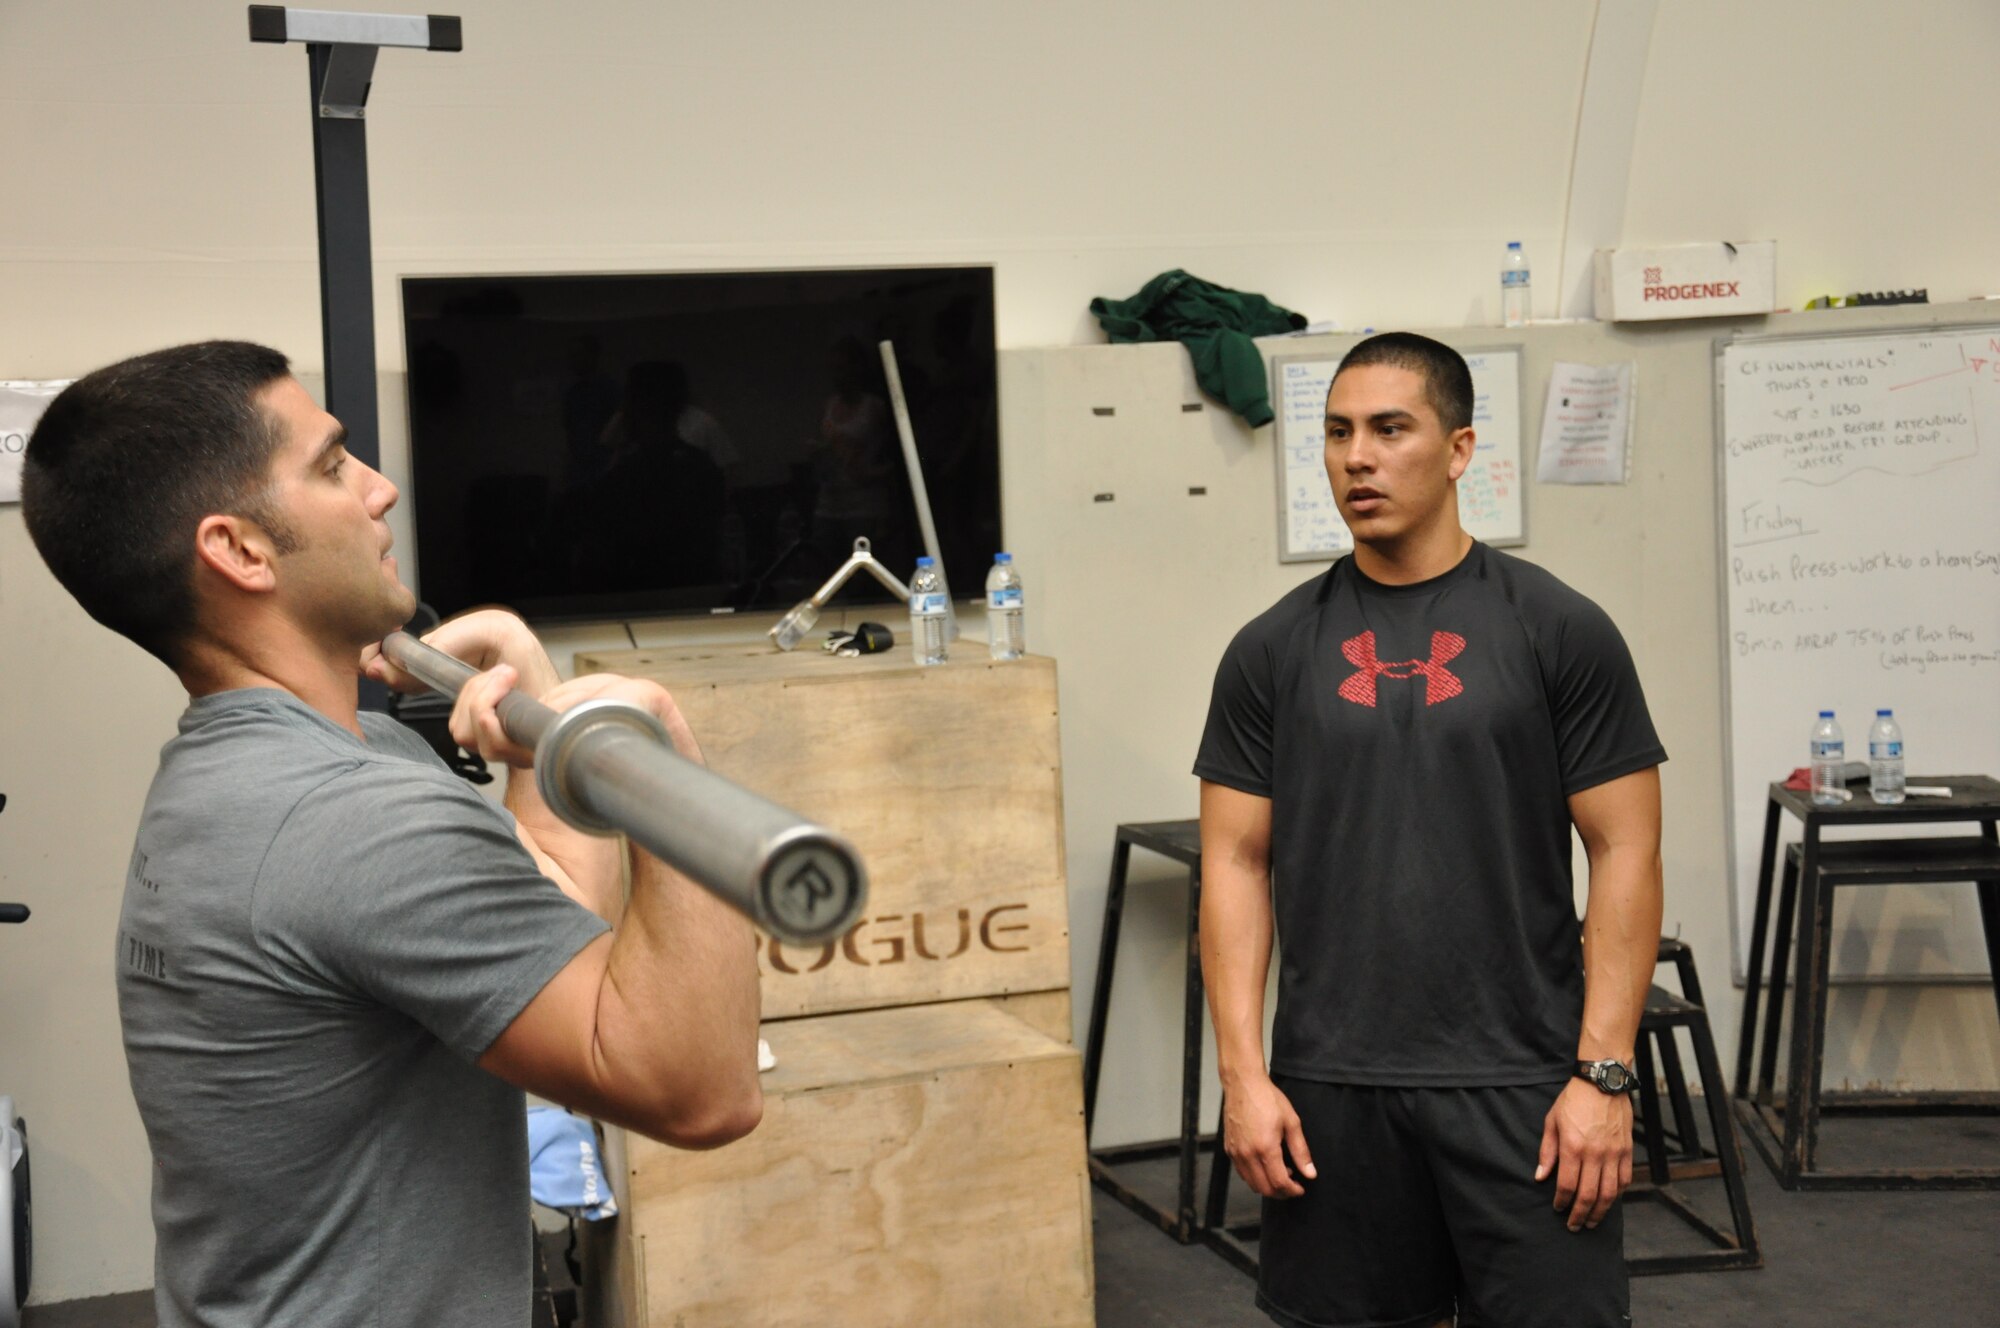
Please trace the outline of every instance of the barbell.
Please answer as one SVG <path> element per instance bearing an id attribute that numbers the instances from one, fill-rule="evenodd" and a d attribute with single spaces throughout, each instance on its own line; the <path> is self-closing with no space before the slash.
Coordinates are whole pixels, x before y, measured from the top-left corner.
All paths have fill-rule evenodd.
<path id="1" fill-rule="evenodd" d="M 558 712 L 516 689 L 500 699 L 497 715 L 509 739 L 533 751 L 536 781 L 545 803 L 566 823 L 593 834 L 623 833 L 781 941 L 816 944 L 843 933 L 858 921 L 867 900 L 867 874 L 849 840 L 679 755 L 657 717 L 635 705 L 601 697 Z M 443 695 L 454 697 L 478 670 L 406 633 L 397 631 L 382 641 L 382 653 L 399 668 Z"/>

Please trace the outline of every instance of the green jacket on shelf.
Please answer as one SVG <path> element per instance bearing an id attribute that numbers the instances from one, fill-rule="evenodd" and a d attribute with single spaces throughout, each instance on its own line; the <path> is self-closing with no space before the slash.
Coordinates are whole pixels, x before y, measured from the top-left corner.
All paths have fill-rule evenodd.
<path id="1" fill-rule="evenodd" d="M 1262 295 L 1231 290 L 1175 269 L 1154 277 L 1135 295 L 1125 300 L 1093 299 L 1089 308 L 1112 343 L 1180 340 L 1188 349 L 1200 388 L 1223 402 L 1255 428 L 1273 420 L 1266 366 L 1251 337 L 1292 331 L 1305 326 L 1306 318 L 1271 302 Z"/>

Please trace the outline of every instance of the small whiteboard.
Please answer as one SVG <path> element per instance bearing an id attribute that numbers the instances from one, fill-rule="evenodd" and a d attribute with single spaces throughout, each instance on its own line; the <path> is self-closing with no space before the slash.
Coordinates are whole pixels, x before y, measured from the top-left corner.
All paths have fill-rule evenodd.
<path id="1" fill-rule="evenodd" d="M 1738 973 L 1747 957 L 1769 784 L 1807 762 L 1808 736 L 1819 708 L 1836 709 L 1850 760 L 1863 759 L 1875 708 L 1893 707 L 1903 731 L 1911 782 L 1946 783 L 1950 774 L 2000 774 L 2000 523 L 2000 327 L 1955 326 L 1798 338 L 1740 338 L 1719 342 L 1716 357 L 1721 446 L 1718 451 L 1728 796 Z M 1897 885 L 1841 894 L 1833 948 L 1833 977 L 1983 978 L 1989 971 L 1977 901 L 1964 886 Z M 1973 827 L 1949 823 L 1940 832 L 1965 836 Z M 1799 823 L 1786 816 L 1783 836 L 1795 839 Z"/>
<path id="2" fill-rule="evenodd" d="M 1324 467 L 1324 403 L 1340 357 L 1319 354 L 1275 358 L 1272 363 L 1277 473 L 1280 562 L 1330 560 L 1352 550 L 1353 540 L 1338 511 Z M 1470 534 L 1489 545 L 1510 546 L 1526 543 L 1521 436 L 1521 355 L 1517 348 L 1462 351 L 1471 370 L 1474 387 L 1475 455 L 1457 487 L 1461 522 Z"/>

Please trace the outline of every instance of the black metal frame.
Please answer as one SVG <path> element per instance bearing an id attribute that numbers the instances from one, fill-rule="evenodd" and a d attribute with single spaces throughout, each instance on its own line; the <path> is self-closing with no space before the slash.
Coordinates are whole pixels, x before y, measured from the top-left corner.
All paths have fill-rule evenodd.
<path id="1" fill-rule="evenodd" d="M 1672 1141 L 1678 1151 L 1668 1151 L 1672 1179 L 1678 1180 L 1720 1177 L 1723 1172 L 1718 1151 L 1702 1144 L 1677 1042 L 1670 1038 L 1658 1040 L 1660 1073 L 1665 1081 L 1673 1112 L 1674 1128 L 1662 1130 L 1664 1139 Z M 1674 963 L 1681 996 L 1689 1003 L 1707 1009 L 1690 947 L 1677 938 L 1662 937 L 1659 944 L 1655 963 Z M 1726 1082 L 1703 1080 L 1704 1095 L 1728 1096 Z M 1640 1092 L 1642 1105 L 1654 1082 L 1642 1074 Z M 1636 1050 L 1650 1061 L 1651 1049 L 1644 1043 Z"/>
<path id="2" fill-rule="evenodd" d="M 0 1211 L 0 1239 L 11 1240 L 11 1285 L 0 1285 L 0 1297 L 5 1297 L 11 1309 L 20 1309 L 32 1289 L 33 1256 L 32 1225 L 32 1156 L 25 1117 L 16 1116 L 11 1122 L 0 1117 L 0 1134 L 10 1125 L 19 1137 L 21 1149 L 20 1157 L 12 1163 L 12 1211 Z M 18 903 L 0 903 L 0 924 L 23 924 L 31 917 L 30 906 Z M 8 795 L 0 792 L 0 813 L 5 811 Z M 0 1167 L 10 1165 L 0 1149 Z"/>
<path id="3" fill-rule="evenodd" d="M 1204 1242 L 1225 1260 L 1249 1276 L 1256 1277 L 1259 1271 L 1259 1256 L 1252 1245 L 1261 1237 L 1261 1218 L 1231 1225 L 1226 1220 L 1228 1193 L 1233 1164 L 1222 1148 L 1218 1137 L 1212 1160 L 1204 1212 L 1204 1224 L 1200 1233 Z"/>
<path id="4" fill-rule="evenodd" d="M 1117 826 L 1083 1064 L 1083 1084 L 1086 1142 L 1092 1125 L 1131 853 L 1135 845 L 1189 866 L 1181 1117 L 1177 1139 L 1093 1150 L 1088 1154 L 1092 1183 L 1184 1244 L 1191 1243 L 1200 1230 L 1195 1210 L 1197 1156 L 1203 1142 L 1198 1133 L 1202 1062 L 1203 985 L 1199 951 L 1200 847 L 1198 820 L 1122 824 Z M 1180 1159 L 1176 1210 L 1171 1215 L 1120 1181 L 1112 1169 L 1118 1163 L 1152 1159 L 1177 1154 Z"/>
<path id="5" fill-rule="evenodd" d="M 1773 1006 L 1781 1008 L 1784 978 L 1775 974 L 1786 959 L 1785 948 L 1792 921 L 1790 908 L 1783 909 L 1772 941 L 1771 908 L 1781 817 L 1787 812 L 1802 821 L 1800 877 L 1809 879 L 1816 868 L 1823 827 L 1862 824 L 1880 827 L 1930 823 L 1977 822 L 1988 840 L 1995 838 L 1995 822 L 2000 819 L 2000 782 L 1986 776 L 1923 776 L 1923 783 L 1941 782 L 1955 791 L 1951 798 L 1910 798 L 1901 804 L 1881 805 L 1865 799 L 1826 807 L 1813 804 L 1807 792 L 1771 783 L 1761 843 L 1743 1013 L 1733 1088 L 1739 1101 L 1751 1098 L 1751 1066 L 1756 1047 L 1768 941 L 1773 968 Z M 1776 1058 L 1775 1040 L 1766 1043 L 1759 1068 L 1760 1084 L 1769 1087 Z"/>
<path id="6" fill-rule="evenodd" d="M 1688 1254 L 1627 1258 L 1627 1270 L 1633 1275 L 1757 1268 L 1762 1263 L 1749 1204 L 1741 1150 L 1734 1129 L 1723 1075 L 1689 947 L 1677 940 L 1663 938 L 1657 958 L 1675 962 L 1682 990 L 1680 997 L 1653 985 L 1642 1016 L 1637 1051 L 1639 1131 L 1645 1147 L 1646 1175 L 1636 1176 L 1624 1197 L 1660 1203 L 1717 1248 Z M 1709 1117 L 1712 1149 L 1701 1144 L 1675 1038 L 1679 1027 L 1689 1030 Z M 1731 1230 L 1725 1231 L 1704 1217 L 1675 1182 L 1720 1175 L 1730 1215 Z M 1675 1120 L 1674 1151 L 1662 1118 L 1653 1049 L 1658 1051 Z"/>
<path id="7" fill-rule="evenodd" d="M 372 250 L 365 119 L 322 114 L 322 97 L 341 47 L 326 42 L 308 44 L 309 97 L 312 115 L 316 214 L 319 234 L 319 271 L 326 407 L 347 429 L 346 451 L 371 468 L 380 468 L 380 439 L 372 276 Z M 375 48 L 369 47 L 366 58 L 372 63 Z"/>
<path id="8" fill-rule="evenodd" d="M 1832 904 L 1839 886 L 1976 881 L 1989 960 L 2000 974 L 2000 783 L 1983 776 L 1933 776 L 1922 781 L 1953 787 L 1953 798 L 1912 800 L 1888 807 L 1871 803 L 1816 807 L 1804 793 L 1773 784 L 1766 818 L 1736 1071 L 1737 1112 L 1753 1145 L 1786 1189 L 1954 1190 L 2000 1188 L 2000 1168 L 1821 1169 L 1816 1164 L 1818 1126 L 1821 1115 L 2000 1115 L 2000 1094 L 1967 1092 L 1855 1093 L 1821 1091 L 1832 937 Z M 1821 841 L 1819 830 L 1828 824 L 1897 824 L 1976 821 L 1982 830 L 1977 838 Z M 1785 810 L 1802 818 L 1804 835 L 1785 854 L 1774 928 L 1770 924 L 1779 817 Z M 1787 962 L 1795 949 L 1797 970 L 1784 1096 L 1776 1094 L 1775 1081 L 1788 975 Z M 1769 987 L 1763 982 L 1767 935 L 1771 950 Z M 1758 1067 L 1754 1093 L 1749 1080 L 1753 1056 Z"/>

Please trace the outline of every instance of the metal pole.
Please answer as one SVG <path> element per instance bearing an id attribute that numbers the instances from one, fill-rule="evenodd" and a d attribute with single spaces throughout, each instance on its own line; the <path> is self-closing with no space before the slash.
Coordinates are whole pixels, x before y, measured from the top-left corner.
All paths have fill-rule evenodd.
<path id="1" fill-rule="evenodd" d="M 545 801 L 568 823 L 591 833 L 624 833 L 780 940 L 816 944 L 841 934 L 857 922 L 868 897 L 865 870 L 850 841 L 678 755 L 658 720 L 637 706 L 610 700 L 589 701 L 559 713 L 517 690 L 502 698 L 497 713 L 510 739 L 534 750 L 537 782 Z M 383 652 L 390 661 L 439 692 L 454 696 L 478 671 L 400 631 L 384 639 Z"/>
<path id="2" fill-rule="evenodd" d="M 308 47 L 315 175 L 315 197 L 320 243 L 319 264 L 326 407 L 347 429 L 347 451 L 372 468 L 380 469 L 379 424 L 365 118 L 328 114 L 320 99 L 339 63 L 365 64 L 370 70 L 361 72 L 363 97 L 376 49 L 313 42 Z"/>
<path id="3" fill-rule="evenodd" d="M 878 344 L 895 421 L 926 552 L 936 563 L 940 576 L 949 592 L 950 578 L 939 544 L 924 476 L 902 383 L 893 342 L 884 339 Z M 958 639 L 959 632 L 954 599 L 947 597 L 947 637 L 952 640 Z"/>

